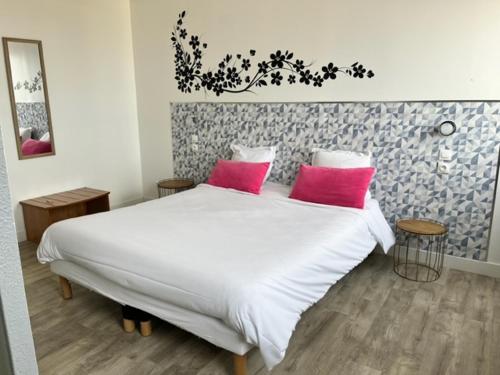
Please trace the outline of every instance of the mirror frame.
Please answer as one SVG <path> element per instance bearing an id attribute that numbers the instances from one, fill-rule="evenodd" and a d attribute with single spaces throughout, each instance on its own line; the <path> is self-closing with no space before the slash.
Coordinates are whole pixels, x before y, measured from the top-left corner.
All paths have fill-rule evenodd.
<path id="1" fill-rule="evenodd" d="M 55 155 L 55 146 L 54 135 L 52 127 L 52 122 L 48 94 L 47 81 L 43 54 L 42 41 L 38 40 L 24 39 L 19 38 L 3 37 L 2 39 L 3 45 L 8 87 L 9 91 L 11 106 L 12 117 L 16 139 L 16 143 L 19 160 L 30 159 L 40 157 Z M 18 117 L 12 75 L 12 70 L 10 60 L 10 56 L 8 44 L 10 42 L 36 44 L 38 48 L 44 93 L 45 102 L 45 106 L 47 114 L 48 130 L 49 130 L 52 149 L 51 152 L 29 155 L 23 155 L 21 146 Z"/>

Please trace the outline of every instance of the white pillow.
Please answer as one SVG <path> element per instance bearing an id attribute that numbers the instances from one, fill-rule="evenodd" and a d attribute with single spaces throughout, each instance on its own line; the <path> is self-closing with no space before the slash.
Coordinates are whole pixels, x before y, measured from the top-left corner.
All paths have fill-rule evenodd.
<path id="1" fill-rule="evenodd" d="M 261 162 L 269 162 L 270 164 L 265 177 L 264 182 L 268 178 L 271 172 L 273 162 L 275 158 L 276 154 L 276 146 L 248 147 L 241 145 L 234 144 L 230 146 L 232 151 L 233 151 L 232 160 L 238 161 L 258 163 Z"/>
<path id="2" fill-rule="evenodd" d="M 22 143 L 28 139 L 32 138 L 31 137 L 32 129 L 31 127 L 26 128 L 22 127 L 19 127 L 19 132 L 21 139 L 21 143 Z"/>
<path id="3" fill-rule="evenodd" d="M 359 152 L 338 150 L 333 151 L 329 151 L 317 148 L 313 149 L 312 166 L 328 167 L 333 168 L 362 168 L 371 167 L 371 153 L 367 153 L 367 154 Z M 368 189 L 365 198 L 367 200 L 371 199 L 371 194 Z"/>
<path id="4" fill-rule="evenodd" d="M 40 141 L 49 142 L 50 142 L 50 134 L 51 133 L 47 132 L 40 138 Z"/>
<path id="5" fill-rule="evenodd" d="M 273 198 L 288 198 L 291 192 L 292 188 L 291 186 L 285 185 L 279 183 L 271 182 L 270 183 L 269 181 L 264 184 L 263 184 L 260 196 L 264 197 Z"/>
<path id="6" fill-rule="evenodd" d="M 358 152 L 338 150 L 334 151 L 328 151 L 316 148 L 312 150 L 313 152 L 312 166 L 319 166 L 335 168 L 362 168 L 371 166 L 371 153 L 367 154 Z"/>

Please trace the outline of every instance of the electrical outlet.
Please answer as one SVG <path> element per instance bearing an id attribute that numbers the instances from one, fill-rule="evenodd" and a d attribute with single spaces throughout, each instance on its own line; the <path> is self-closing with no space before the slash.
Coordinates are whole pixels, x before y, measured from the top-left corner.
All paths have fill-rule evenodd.
<path id="1" fill-rule="evenodd" d="M 198 150 L 198 145 L 196 144 L 192 144 L 191 147 L 192 151 L 197 152 Z"/>
<path id="2" fill-rule="evenodd" d="M 452 153 L 450 149 L 445 148 L 441 148 L 440 151 L 440 160 L 446 161 L 450 161 L 452 158 Z"/>
<path id="3" fill-rule="evenodd" d="M 450 172 L 450 167 L 449 163 L 444 162 L 440 161 L 442 162 L 438 162 L 437 167 L 437 172 L 440 174 L 449 174 Z"/>
<path id="4" fill-rule="evenodd" d="M 194 134 L 191 136 L 191 139 L 192 143 L 198 143 L 198 136 Z"/>

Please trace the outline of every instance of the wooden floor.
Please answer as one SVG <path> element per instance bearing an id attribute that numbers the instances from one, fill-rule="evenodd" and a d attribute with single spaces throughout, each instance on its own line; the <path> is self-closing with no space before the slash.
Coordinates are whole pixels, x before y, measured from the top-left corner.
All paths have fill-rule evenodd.
<path id="1" fill-rule="evenodd" d="M 390 374 L 399 375 L 414 374 L 429 375 L 436 374 L 493 375 L 500 374 L 500 280 L 454 270 L 446 270 L 437 282 L 425 284 L 408 281 L 398 277 L 392 272 L 390 259 L 380 255 L 373 255 L 331 289 L 322 301 L 305 313 L 292 338 L 285 360 L 272 371 L 271 375 L 290 374 L 367 375 Z M 29 307 L 39 366 L 41 374 L 94 374 L 145 375 L 150 374 L 209 375 L 228 375 L 232 373 L 232 359 L 231 354 L 169 324 L 155 320 L 153 336 L 143 338 L 137 333 L 125 334 L 120 327 L 120 306 L 110 300 L 77 286 L 73 288 L 74 298 L 65 302 L 60 296 L 56 277 L 50 273 L 49 269 L 36 261 L 34 245 L 29 243 L 20 244 Z M 268 375 L 258 351 L 252 350 L 249 355 L 249 375 Z"/>

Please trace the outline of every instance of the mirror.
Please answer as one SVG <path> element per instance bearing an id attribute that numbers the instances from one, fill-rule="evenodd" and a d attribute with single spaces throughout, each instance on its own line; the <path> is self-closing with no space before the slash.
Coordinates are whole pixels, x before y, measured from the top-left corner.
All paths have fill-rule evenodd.
<path id="1" fill-rule="evenodd" d="M 13 120 L 15 131 L 19 159 L 25 159 L 56 154 L 55 150 L 48 97 L 42 47 L 41 41 L 12 38 L 3 38 L 3 45 Z"/>

